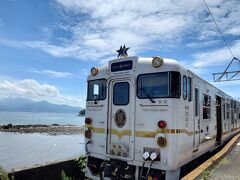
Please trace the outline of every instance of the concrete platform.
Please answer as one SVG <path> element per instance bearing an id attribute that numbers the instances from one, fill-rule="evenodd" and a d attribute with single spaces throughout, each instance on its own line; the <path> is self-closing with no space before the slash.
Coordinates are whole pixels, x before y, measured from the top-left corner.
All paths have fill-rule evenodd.
<path id="1" fill-rule="evenodd" d="M 238 133 L 217 153 L 193 170 L 188 174 L 184 176 L 181 180 L 190 180 L 194 179 L 199 180 L 207 179 L 228 180 L 240 180 L 240 133 Z"/>
<path id="2" fill-rule="evenodd" d="M 240 180 L 240 141 L 238 138 L 238 141 L 231 151 L 224 157 L 214 166 L 212 168 L 211 173 L 209 179 L 216 180 Z"/>

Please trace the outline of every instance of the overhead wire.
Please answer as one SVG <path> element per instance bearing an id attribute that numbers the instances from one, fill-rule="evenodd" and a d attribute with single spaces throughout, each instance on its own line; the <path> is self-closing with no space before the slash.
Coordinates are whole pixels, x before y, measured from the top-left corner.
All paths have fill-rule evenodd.
<path id="1" fill-rule="evenodd" d="M 230 48 L 225 38 L 218 25 L 212 13 L 205 0 L 203 0 L 204 3 L 206 7 L 214 22 L 217 28 L 217 29 L 219 32 L 225 44 L 233 58 L 235 58 L 235 55 L 234 57 L 233 53 Z"/>

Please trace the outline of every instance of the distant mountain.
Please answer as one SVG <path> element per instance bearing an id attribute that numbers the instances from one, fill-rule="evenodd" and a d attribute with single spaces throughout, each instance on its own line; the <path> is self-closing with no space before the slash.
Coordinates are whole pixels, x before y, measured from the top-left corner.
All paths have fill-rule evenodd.
<path id="1" fill-rule="evenodd" d="M 59 105 L 50 103 L 46 101 L 44 101 L 36 102 L 28 99 L 22 98 L 8 98 L 0 100 L 0 111 L 19 112 L 44 112 L 63 113 L 74 113 L 78 114 L 80 110 L 84 109 L 79 107 L 74 107 L 67 105 Z"/>

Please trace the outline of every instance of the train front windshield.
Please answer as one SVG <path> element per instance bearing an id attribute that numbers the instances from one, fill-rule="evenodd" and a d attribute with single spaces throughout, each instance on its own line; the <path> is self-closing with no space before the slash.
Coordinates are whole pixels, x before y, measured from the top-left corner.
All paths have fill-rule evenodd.
<path id="1" fill-rule="evenodd" d="M 179 72 L 160 72 L 162 73 L 157 73 L 145 74 L 139 75 L 137 81 L 137 94 L 138 98 L 142 99 L 153 98 L 180 98 L 181 92 L 181 76 Z"/>

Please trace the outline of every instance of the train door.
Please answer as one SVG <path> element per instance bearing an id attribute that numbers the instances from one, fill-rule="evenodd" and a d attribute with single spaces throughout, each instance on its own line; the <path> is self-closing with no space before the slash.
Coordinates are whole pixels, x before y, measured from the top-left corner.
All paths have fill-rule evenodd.
<path id="1" fill-rule="evenodd" d="M 196 84 L 195 86 L 194 95 L 194 123 L 194 141 L 193 143 L 194 151 L 197 151 L 198 149 L 198 147 L 200 143 L 200 111 L 199 94 L 199 88 Z"/>
<path id="2" fill-rule="evenodd" d="M 217 128 L 216 143 L 214 144 L 219 145 L 221 144 L 222 130 L 222 114 L 221 116 L 222 108 L 221 101 L 221 97 L 217 96 L 216 97 L 216 118 Z"/>
<path id="3" fill-rule="evenodd" d="M 107 129 L 106 153 L 111 156 L 117 157 L 121 159 L 126 159 L 124 158 L 133 159 L 134 137 L 134 109 L 135 97 L 134 79 L 128 78 L 124 78 L 122 79 L 116 79 L 110 80 L 109 85 L 109 103 L 108 107 L 109 109 Z"/>

